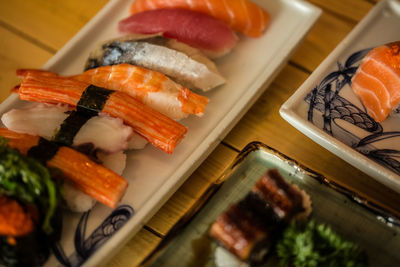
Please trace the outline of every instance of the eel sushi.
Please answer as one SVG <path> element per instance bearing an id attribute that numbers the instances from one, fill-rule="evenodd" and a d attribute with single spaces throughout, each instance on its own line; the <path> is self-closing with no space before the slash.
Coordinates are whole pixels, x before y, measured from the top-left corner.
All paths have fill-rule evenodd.
<path id="1" fill-rule="evenodd" d="M 365 56 L 352 79 L 351 86 L 354 92 L 359 98 L 365 107 L 368 113 L 375 121 L 380 122 L 384 121 L 392 111 L 394 111 L 399 107 L 400 101 L 400 41 L 398 41 L 374 48 Z"/>
<path id="2" fill-rule="evenodd" d="M 207 56 L 213 58 L 220 57 L 230 52 L 232 48 L 236 45 L 238 38 L 232 29 L 223 22 L 209 15 L 191 10 L 172 8 L 150 10 L 134 14 L 127 18 L 119 22 L 119 30 L 125 33 L 148 34 L 156 34 L 160 33 L 163 37 L 172 38 L 201 50 Z"/>
<path id="3" fill-rule="evenodd" d="M 47 259 L 50 253 L 50 248 L 55 242 L 59 240 L 62 226 L 62 220 L 60 205 L 60 195 L 59 186 L 60 178 L 53 178 L 50 171 L 34 159 L 25 157 L 16 150 L 9 147 L 3 138 L 0 142 L 0 165 L 2 170 L 0 176 L 0 266 L 41 266 Z"/>
<path id="4" fill-rule="evenodd" d="M 13 132 L 5 128 L 0 128 L 0 136 L 7 140 L 10 147 L 18 150 L 21 154 L 36 158 L 49 168 L 55 168 L 61 170 L 64 178 L 73 184 L 74 187 L 102 203 L 114 209 L 117 204 L 125 193 L 128 183 L 124 178 L 105 167 L 92 161 L 89 157 L 75 150 L 65 146 L 61 146 L 37 136 Z"/>
<path id="5" fill-rule="evenodd" d="M 35 72 L 27 74 L 19 87 L 18 92 L 20 99 L 36 102 L 54 104 L 63 103 L 77 108 L 79 112 L 88 114 L 88 116 L 97 115 L 100 111 L 113 117 L 120 118 L 124 121 L 124 123 L 130 126 L 139 134 L 152 144 L 168 153 L 172 153 L 187 131 L 186 127 L 155 110 L 143 104 L 139 101 L 125 93 L 106 89 L 94 86 L 88 83 L 78 81 L 71 78 L 58 77 L 42 75 Z"/>
<path id="6" fill-rule="evenodd" d="M 198 89 L 203 91 L 207 91 L 223 84 L 226 82 L 217 69 L 215 64 L 198 50 L 187 45 L 179 42 L 174 39 L 168 39 L 158 35 L 129 35 L 122 38 L 114 39 L 101 44 L 94 50 L 90 54 L 84 70 L 95 68 L 102 66 L 115 65 L 126 63 L 142 67 L 160 72 L 170 77 L 176 82 L 189 89 Z"/>
<path id="7" fill-rule="evenodd" d="M 268 25 L 270 18 L 269 13 L 257 5 L 248 0 L 232 0 L 228 1 L 214 0 L 201 1 L 181 0 L 136 0 L 131 4 L 130 13 L 133 14 L 149 10 L 168 8 L 177 8 L 193 10 L 210 15 L 224 22 L 233 29 L 251 37 L 259 37 Z"/>
<path id="8" fill-rule="evenodd" d="M 210 229 L 210 236 L 214 238 L 220 245 L 233 254 L 242 261 L 253 263 L 261 263 L 268 253 L 270 246 L 282 228 L 295 218 L 302 217 L 307 217 L 310 212 L 310 201 L 308 195 L 301 191 L 296 187 L 288 184 L 276 169 L 273 169 L 264 174 L 247 195 L 243 199 L 229 207 L 212 225 Z"/>
<path id="9" fill-rule="evenodd" d="M 70 78 L 89 83 L 96 86 L 123 92 L 128 94 L 154 109 L 173 119 L 178 120 L 186 117 L 191 114 L 202 116 L 209 101 L 207 97 L 196 94 L 174 82 L 162 73 L 141 67 L 123 63 L 118 65 L 106 66 L 90 69 L 81 74 L 70 76 Z M 17 70 L 17 75 L 21 76 L 25 76 L 29 73 L 36 73 L 43 75 L 45 72 L 41 70 Z"/>

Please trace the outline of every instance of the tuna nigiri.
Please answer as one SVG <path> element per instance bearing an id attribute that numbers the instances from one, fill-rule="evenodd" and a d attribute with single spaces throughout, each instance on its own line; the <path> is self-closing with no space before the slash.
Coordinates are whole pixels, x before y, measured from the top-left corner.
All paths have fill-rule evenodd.
<path id="1" fill-rule="evenodd" d="M 252 37 L 259 37 L 268 25 L 270 16 L 267 11 L 264 10 L 255 4 L 248 0 L 231 0 L 227 1 L 215 0 L 200 1 L 184 0 L 136 0 L 132 3 L 130 11 L 132 15 L 143 11 L 165 8 L 179 8 L 197 11 L 210 15 L 224 22 L 233 29 Z"/>
<path id="2" fill-rule="evenodd" d="M 51 168 L 56 168 L 62 171 L 65 178 L 69 180 L 73 185 L 81 191 L 94 198 L 100 202 L 110 207 L 115 208 L 117 204 L 122 197 L 128 185 L 127 181 L 117 174 L 91 160 L 86 156 L 68 147 L 62 146 L 56 146 L 50 142 L 45 142 L 37 136 L 17 133 L 11 131 L 5 128 L 0 128 L 0 135 L 8 140 L 8 144 L 12 148 L 18 149 L 22 154 L 26 155 L 30 153 L 31 156 L 39 155 L 42 157 L 47 157 L 45 161 L 46 165 Z M 45 149 L 46 153 L 40 153 L 41 149 Z"/>
<path id="3" fill-rule="evenodd" d="M 173 39 L 169 39 L 156 35 L 151 36 L 145 35 L 129 35 L 122 38 L 114 39 L 99 45 L 90 55 L 85 67 L 86 70 L 102 66 L 126 63 L 143 67 L 160 72 L 170 77 L 175 81 L 187 88 L 207 91 L 225 83 L 225 80 L 218 71 L 216 66 L 212 61 L 202 54 L 199 50 Z"/>
<path id="4" fill-rule="evenodd" d="M 70 78 L 48 76 L 33 72 L 26 75 L 18 90 L 19 99 L 37 102 L 58 104 L 62 103 L 77 107 L 84 112 L 103 112 L 113 117 L 119 117 L 128 125 L 152 144 L 168 153 L 172 153 L 176 146 L 185 135 L 187 128 L 175 121 L 145 105 L 134 98 L 125 93 L 93 86 L 90 84 Z"/>
<path id="5" fill-rule="evenodd" d="M 231 28 L 221 21 L 209 15 L 202 13 L 190 10 L 172 8 L 164 9 L 150 10 L 134 14 L 127 18 L 119 22 L 119 31 L 126 33 L 153 34 L 161 33 L 164 37 L 177 39 L 179 41 L 199 49 L 208 56 L 213 58 L 220 57 L 230 52 L 237 42 L 238 38 Z"/>
<path id="6" fill-rule="evenodd" d="M 352 79 L 352 83 L 351 86 L 354 92 L 360 99 L 367 110 L 368 114 L 378 122 L 381 122 L 385 120 L 392 110 L 396 109 L 400 103 L 400 41 L 377 47 L 370 51 L 364 58 Z"/>

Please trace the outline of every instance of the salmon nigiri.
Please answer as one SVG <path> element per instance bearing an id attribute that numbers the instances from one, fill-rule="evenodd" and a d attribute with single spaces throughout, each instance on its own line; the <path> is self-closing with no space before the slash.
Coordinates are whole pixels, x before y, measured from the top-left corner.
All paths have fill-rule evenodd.
<path id="1" fill-rule="evenodd" d="M 392 110 L 399 106 L 400 102 L 400 41 L 377 47 L 370 51 L 364 58 L 352 79 L 352 84 L 351 86 L 354 92 L 360 99 L 367 110 L 368 114 L 377 122 L 381 122 L 385 120 Z"/>
<path id="2" fill-rule="evenodd" d="M 264 10 L 255 4 L 248 0 L 211 0 L 203 1 L 181 0 L 135 0 L 131 6 L 130 12 L 133 14 L 148 10 L 151 10 L 165 8 L 179 8 L 197 11 L 210 15 L 224 22 L 233 29 L 252 37 L 259 37 L 268 25 L 270 17 L 267 11 Z"/>
<path id="3" fill-rule="evenodd" d="M 51 149 L 46 150 L 46 153 L 39 153 L 48 156 L 53 149 L 53 155 L 46 161 L 46 165 L 52 168 L 56 168 L 62 171 L 65 178 L 72 182 L 73 185 L 81 191 L 92 197 L 102 203 L 110 207 L 115 208 L 118 202 L 123 196 L 128 185 L 128 182 L 120 176 L 101 165 L 94 162 L 85 155 L 65 146 L 55 147 L 50 145 Z M 0 128 L 0 136 L 8 140 L 8 145 L 12 148 L 19 150 L 21 154 L 28 155 L 32 150 L 32 148 L 36 148 L 44 144 L 48 144 L 44 140 L 37 136 L 13 132 L 5 128 Z"/>
<path id="4" fill-rule="evenodd" d="M 161 73 L 140 67 L 128 64 L 118 64 L 120 65 L 104 66 L 88 70 L 81 74 L 71 76 L 71 78 L 105 88 L 124 92 L 139 100 L 143 103 L 171 118 L 179 120 L 186 117 L 190 114 L 194 114 L 198 116 L 202 116 L 208 102 L 208 98 L 194 93 L 180 85 L 174 82 L 165 75 Z M 36 72 L 42 75 L 52 76 L 41 70 L 22 70 L 17 70 L 17 75 L 24 76 L 28 73 Z"/>
<path id="5" fill-rule="evenodd" d="M 159 112 L 143 104 L 139 101 L 125 93 L 106 89 L 94 86 L 89 83 L 82 82 L 74 79 L 49 75 L 42 75 L 38 72 L 31 72 L 26 75 L 19 88 L 18 92 L 20 99 L 36 102 L 55 104 L 62 103 L 76 107 L 86 112 L 90 111 L 96 113 L 103 112 L 113 117 L 121 118 L 123 121 L 152 144 L 168 153 L 172 153 L 187 131 L 186 127 L 173 120 Z"/>

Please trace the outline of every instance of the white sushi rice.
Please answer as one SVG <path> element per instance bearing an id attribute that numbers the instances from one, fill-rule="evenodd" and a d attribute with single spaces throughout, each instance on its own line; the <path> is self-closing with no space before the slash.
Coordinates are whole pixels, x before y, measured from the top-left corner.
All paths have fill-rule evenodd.
<path id="1" fill-rule="evenodd" d="M 75 212 L 85 212 L 89 210 L 95 205 L 96 201 L 96 200 L 75 188 L 74 186 L 67 181 L 63 184 L 62 192 L 63 190 L 63 198 L 67 209 L 72 211 Z"/>
<path id="2" fill-rule="evenodd" d="M 126 164 L 126 158 L 127 158 L 126 154 L 122 151 L 119 152 L 110 154 L 108 154 L 103 152 L 99 152 L 98 151 L 97 156 L 104 166 L 113 171 L 119 175 L 122 175 L 124 168 L 125 170 Z"/>

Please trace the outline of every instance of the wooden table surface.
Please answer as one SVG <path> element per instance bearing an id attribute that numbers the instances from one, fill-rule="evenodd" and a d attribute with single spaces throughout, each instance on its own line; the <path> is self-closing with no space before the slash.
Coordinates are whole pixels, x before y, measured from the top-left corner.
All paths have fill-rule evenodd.
<path id="1" fill-rule="evenodd" d="M 187 213 L 209 186 L 231 162 L 242 148 L 251 141 L 260 141 L 276 149 L 306 166 L 380 204 L 395 214 L 400 215 L 400 195 L 380 184 L 370 177 L 342 160 L 317 144 L 294 128 L 281 118 L 278 111 L 280 107 L 295 91 L 377 2 L 373 0 L 311 0 L 310 2 L 323 9 L 323 14 L 280 73 L 265 92 L 213 152 L 189 178 L 183 185 L 143 228 L 140 232 L 131 239 L 106 266 L 135 266 L 141 263 L 156 247 L 183 215 Z M 51 0 L 0 0 L 0 101 L 4 100 L 9 95 L 10 89 L 20 81 L 15 75 L 15 68 L 39 68 L 59 50 L 82 27 L 106 4 L 107 0 Z"/>

